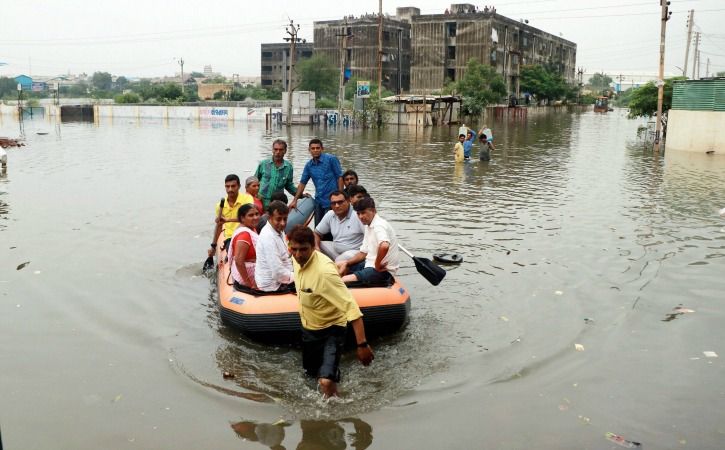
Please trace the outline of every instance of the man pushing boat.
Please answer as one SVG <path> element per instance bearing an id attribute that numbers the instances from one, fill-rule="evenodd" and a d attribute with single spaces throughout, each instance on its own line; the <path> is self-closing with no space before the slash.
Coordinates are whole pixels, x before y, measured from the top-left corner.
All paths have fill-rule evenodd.
<path id="1" fill-rule="evenodd" d="M 365 367 L 373 361 L 374 355 L 366 340 L 362 312 L 338 274 L 335 264 L 326 256 L 315 249 L 314 232 L 309 228 L 298 224 L 289 234 L 289 246 L 293 259 L 295 284 L 300 307 L 299 313 L 302 325 L 303 366 L 307 375 L 316 378 L 321 391 L 325 397 L 337 396 L 337 384 L 340 380 L 339 363 L 344 347 L 348 322 L 352 326 L 357 344 L 357 357 Z"/>

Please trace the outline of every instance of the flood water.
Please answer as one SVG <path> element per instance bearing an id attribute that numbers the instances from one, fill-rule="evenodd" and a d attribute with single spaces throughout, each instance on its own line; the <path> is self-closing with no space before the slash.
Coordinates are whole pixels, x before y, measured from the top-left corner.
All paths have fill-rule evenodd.
<path id="1" fill-rule="evenodd" d="M 711 157 L 655 156 L 635 141 L 637 123 L 615 113 L 560 113 L 493 124 L 496 148 L 490 163 L 453 164 L 452 149 L 458 127 L 429 129 L 389 128 L 382 131 L 296 128 L 266 131 L 261 124 L 140 121 L 118 118 L 98 124 L 58 124 L 45 119 L 24 122 L 28 146 L 9 150 L 9 168 L 0 182 L 0 424 L 4 449 L 297 448 L 400 448 L 605 449 L 622 447 L 605 436 L 610 432 L 648 448 L 717 449 L 725 443 L 725 220 L 717 214 L 725 205 L 725 161 Z M 427 284 L 406 257 L 399 272 L 413 299 L 410 324 L 396 335 L 372 341 L 377 359 L 365 369 L 350 354 L 344 358 L 340 401 L 323 402 L 302 372 L 299 349 L 254 344 L 219 322 L 214 283 L 199 274 L 211 234 L 214 205 L 223 194 L 223 177 L 231 171 L 248 177 L 260 159 L 269 157 L 273 138 L 286 137 L 297 176 L 308 157 L 307 140 L 318 135 L 345 167 L 354 169 L 408 249 L 429 259 L 434 252 L 462 253 L 464 259 L 437 288 Z M 18 137 L 18 123 L 2 116 L 0 135 Z"/>

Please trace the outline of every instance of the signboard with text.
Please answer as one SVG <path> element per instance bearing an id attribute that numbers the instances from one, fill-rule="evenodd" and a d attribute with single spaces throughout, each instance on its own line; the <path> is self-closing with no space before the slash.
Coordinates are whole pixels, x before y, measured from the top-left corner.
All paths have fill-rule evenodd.
<path id="1" fill-rule="evenodd" d="M 357 85 L 356 96 L 360 98 L 368 98 L 370 95 L 370 81 L 357 81 Z"/>

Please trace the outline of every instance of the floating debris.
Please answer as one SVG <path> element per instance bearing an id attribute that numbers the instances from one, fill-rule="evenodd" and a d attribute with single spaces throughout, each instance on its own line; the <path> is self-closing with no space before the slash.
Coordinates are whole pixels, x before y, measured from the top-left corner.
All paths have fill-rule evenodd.
<path id="1" fill-rule="evenodd" d="M 593 324 L 595 322 L 594 319 L 590 318 L 584 318 L 584 322 L 587 324 Z"/>
<path id="2" fill-rule="evenodd" d="M 223 378 L 226 379 L 233 379 L 237 376 L 235 374 L 231 372 L 226 371 L 224 372 L 223 373 Z"/>
<path id="3" fill-rule="evenodd" d="M 31 263 L 29 262 L 31 261 L 27 261 L 17 266 L 16 270 L 18 270 L 18 271 L 22 269 Z"/>
<path id="4" fill-rule="evenodd" d="M 708 358 L 717 358 L 718 356 L 716 352 L 712 351 L 703 351 L 704 356 Z"/>
<path id="5" fill-rule="evenodd" d="M 122 394 L 118 394 L 112 401 L 114 403 L 115 403 L 121 400 L 122 396 Z"/>
<path id="6" fill-rule="evenodd" d="M 231 152 L 231 148 L 227 147 L 226 149 L 225 147 L 225 151 L 229 152 L 230 150 Z"/>
<path id="7" fill-rule="evenodd" d="M 574 346 L 576 351 L 584 352 L 583 351 L 585 350 L 583 345 L 581 344 L 575 344 Z"/>
<path id="8" fill-rule="evenodd" d="M 683 307 L 682 305 L 677 305 L 679 306 L 674 307 L 672 311 L 674 312 L 667 314 L 665 318 L 660 321 L 668 322 L 671 321 L 675 319 L 680 315 L 688 313 L 693 313 L 696 311 L 691 309 Z"/>
<path id="9" fill-rule="evenodd" d="M 505 316 L 500 316 L 500 318 L 499 319 L 505 322 L 507 322 L 510 320 Z"/>
<path id="10" fill-rule="evenodd" d="M 609 432 L 605 434 L 606 439 L 619 445 L 626 448 L 641 448 L 642 444 L 638 442 L 630 441 L 619 435 Z"/>
<path id="11" fill-rule="evenodd" d="M 556 296 L 557 295 L 563 295 L 563 292 L 559 290 L 558 290 L 554 292 Z"/>

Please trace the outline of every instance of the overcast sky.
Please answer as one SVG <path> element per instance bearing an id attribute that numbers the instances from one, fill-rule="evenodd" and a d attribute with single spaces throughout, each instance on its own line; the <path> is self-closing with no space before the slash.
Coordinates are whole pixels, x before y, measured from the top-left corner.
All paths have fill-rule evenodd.
<path id="1" fill-rule="evenodd" d="M 35 1 L 3 0 L 0 9 L 3 19 L 0 25 L 0 63 L 0 76 L 28 73 L 38 76 L 101 71 L 129 77 L 172 75 L 179 70 L 178 58 L 183 57 L 185 72 L 201 71 L 206 64 L 225 75 L 260 76 L 260 43 L 282 42 L 289 18 L 300 24 L 300 37 L 312 41 L 313 21 L 340 19 L 344 16 L 377 12 L 377 1 L 231 0 L 199 1 L 167 0 L 65 0 Z M 577 66 L 585 68 L 587 72 L 603 71 L 615 76 L 619 71 L 656 73 L 659 59 L 660 11 L 658 0 L 505 0 L 498 3 L 490 3 L 473 3 L 482 8 L 489 4 L 496 6 L 498 13 L 514 19 L 528 19 L 530 25 L 578 43 Z M 712 71 L 725 71 L 725 0 L 672 0 L 670 9 L 673 13 L 667 29 L 666 72 L 675 73 L 683 66 L 687 32 L 686 23 L 688 10 L 695 9 L 695 30 L 704 33 L 701 41 L 702 61 L 701 75 L 705 76 L 705 63 L 710 57 Z M 442 13 L 451 3 L 432 0 L 402 1 L 383 0 L 383 12 L 393 15 L 399 6 L 417 6 L 425 14 Z"/>

